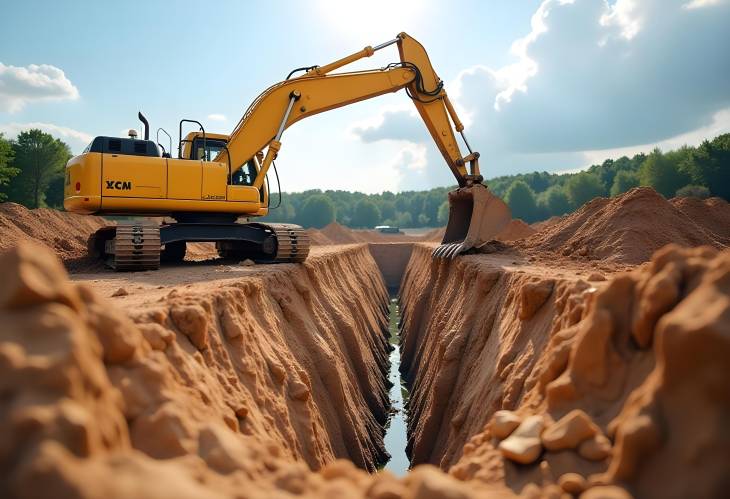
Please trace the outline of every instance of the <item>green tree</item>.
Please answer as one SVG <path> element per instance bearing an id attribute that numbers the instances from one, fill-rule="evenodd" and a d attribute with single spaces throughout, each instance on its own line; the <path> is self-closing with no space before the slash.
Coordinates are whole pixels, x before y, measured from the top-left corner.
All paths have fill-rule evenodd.
<path id="1" fill-rule="evenodd" d="M 381 214 L 381 218 L 386 219 L 394 219 L 396 215 L 396 210 L 394 201 L 390 200 L 385 200 L 380 203 L 379 207 Z"/>
<path id="2" fill-rule="evenodd" d="M 530 223 L 536 221 L 539 214 L 534 193 L 527 183 L 521 180 L 518 180 L 513 182 L 506 192 L 505 201 L 509 205 L 513 218 L 519 218 L 526 222 Z"/>
<path id="3" fill-rule="evenodd" d="M 8 192 L 10 200 L 21 203 L 31 208 L 37 208 L 43 205 L 49 185 L 62 174 L 65 164 L 71 156 L 69 148 L 65 143 L 38 129 L 33 129 L 19 133 L 18 137 L 12 144 L 15 157 L 12 164 L 20 171 L 11 181 Z"/>
<path id="4" fill-rule="evenodd" d="M 544 198 L 544 204 L 549 216 L 561 216 L 571 211 L 572 207 L 569 199 L 563 187 L 559 185 L 553 185 L 545 191 Z"/>
<path id="5" fill-rule="evenodd" d="M 705 141 L 689 154 L 688 158 L 682 165 L 682 169 L 690 175 L 693 183 L 706 186 L 713 195 L 720 196 L 730 201 L 730 134 L 724 134 L 717 137 L 712 141 Z"/>
<path id="6" fill-rule="evenodd" d="M 593 174 L 585 172 L 572 175 L 567 181 L 565 187 L 567 196 L 571 203 L 573 208 L 577 208 L 596 197 L 600 197 L 605 195 L 605 186 L 597 176 Z"/>
<path id="7" fill-rule="evenodd" d="M 377 225 L 381 219 L 381 215 L 380 211 L 374 202 L 369 199 L 362 199 L 356 204 L 352 223 L 355 227 L 364 228 L 371 228 Z"/>
<path id="8" fill-rule="evenodd" d="M 448 201 L 444 201 L 439 207 L 438 211 L 437 220 L 439 225 L 443 226 L 447 225 L 448 221 L 450 208 Z"/>
<path id="9" fill-rule="evenodd" d="M 678 197 L 693 197 L 703 199 L 710 197 L 710 192 L 708 188 L 704 186 L 696 185 L 687 185 L 677 190 L 676 195 Z"/>
<path id="10" fill-rule="evenodd" d="M 290 199 L 290 195 L 282 195 L 281 206 L 275 207 L 278 203 L 278 199 L 275 198 L 272 202 L 272 208 L 270 208 L 269 213 L 266 217 L 266 220 L 270 222 L 287 223 L 292 223 L 295 219 L 295 209 Z"/>
<path id="11" fill-rule="evenodd" d="M 13 149 L 10 142 L 4 139 L 3 134 L 0 132 L 0 202 L 6 200 L 8 196 L 4 191 L 10 182 L 12 178 L 16 176 L 19 172 L 19 170 L 11 165 L 14 154 Z"/>
<path id="12" fill-rule="evenodd" d="M 665 155 L 657 148 L 648 156 L 642 164 L 639 171 L 639 176 L 640 184 L 646 186 L 650 186 L 666 198 L 673 197 L 678 189 L 688 184 L 691 180 L 689 175 L 679 169 L 678 164 L 671 160 L 671 158 Z"/>
<path id="13" fill-rule="evenodd" d="M 65 176 L 61 174 L 58 174 L 52 178 L 47 187 L 44 198 L 44 204 L 50 208 L 63 209 Z"/>
<path id="14" fill-rule="evenodd" d="M 617 172 L 614 178 L 610 193 L 611 196 L 617 196 L 624 193 L 633 188 L 639 186 L 639 176 L 634 172 L 622 170 Z"/>
<path id="15" fill-rule="evenodd" d="M 406 228 L 413 227 L 413 220 L 411 214 L 408 212 L 403 212 L 398 214 L 397 219 L 397 225 L 402 228 Z"/>
<path id="16" fill-rule="evenodd" d="M 334 203 L 326 196 L 322 194 L 315 194 L 306 198 L 298 215 L 297 222 L 304 227 L 310 227 L 321 228 L 335 221 L 335 210 Z"/>

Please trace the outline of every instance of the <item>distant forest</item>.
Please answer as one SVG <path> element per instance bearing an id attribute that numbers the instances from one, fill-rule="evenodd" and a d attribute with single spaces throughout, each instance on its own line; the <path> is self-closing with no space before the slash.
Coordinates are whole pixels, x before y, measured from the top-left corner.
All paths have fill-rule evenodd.
<path id="1" fill-rule="evenodd" d="M 730 134 L 724 134 L 694 147 L 685 146 L 667 153 L 657 149 L 648 153 L 606 161 L 577 173 L 558 174 L 542 172 L 496 177 L 486 182 L 490 189 L 508 203 L 514 216 L 530 223 L 571 212 L 594 197 L 616 196 L 636 186 L 650 186 L 667 198 L 678 196 L 708 197 L 718 196 L 730 201 Z M 448 218 L 447 192 L 455 187 L 451 186 L 422 191 L 387 192 L 369 195 L 357 192 L 311 190 L 298 193 L 283 193 L 280 207 L 273 210 L 264 220 L 295 223 L 307 227 L 322 227 L 334 221 L 353 228 L 370 228 L 377 225 L 390 225 L 408 228 L 443 226 Z M 0 133 L 0 201 L 14 201 L 30 208 L 49 207 L 62 209 L 63 197 L 64 165 L 71 156 L 69 147 L 61 141 L 39 130 L 20 132 L 18 139 L 6 140 Z M 274 193 L 271 205 L 279 204 Z"/>
<path id="2" fill-rule="evenodd" d="M 506 201 L 515 217 L 530 223 L 569 213 L 595 197 L 616 196 L 638 186 L 650 186 L 667 198 L 678 196 L 705 197 L 718 196 L 730 201 L 730 134 L 725 134 L 694 147 L 684 146 L 676 150 L 665 152 L 655 149 L 647 154 L 641 153 L 630 158 L 625 156 L 615 160 L 610 159 L 577 173 L 558 174 L 541 172 L 496 177 L 486 182 L 491 191 Z M 281 206 L 265 218 L 270 221 L 295 223 L 308 227 L 321 227 L 333 221 L 354 228 L 369 228 L 379 224 L 403 227 L 432 227 L 445 225 L 448 217 L 447 192 L 456 186 L 421 191 L 387 192 L 369 195 L 357 192 L 309 190 L 299 193 L 283 193 Z M 272 203 L 276 206 L 277 200 L 274 194 Z"/>

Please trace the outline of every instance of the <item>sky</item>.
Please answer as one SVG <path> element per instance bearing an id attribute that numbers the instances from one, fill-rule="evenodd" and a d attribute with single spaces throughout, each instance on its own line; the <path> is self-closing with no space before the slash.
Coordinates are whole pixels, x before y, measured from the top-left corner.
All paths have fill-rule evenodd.
<path id="1" fill-rule="evenodd" d="M 480 167 L 486 177 L 533 171 L 577 171 L 593 163 L 659 147 L 665 150 L 695 144 L 730 130 L 730 0 L 485 0 L 417 1 L 375 0 L 356 2 L 343 0 L 191 1 L 147 2 L 5 0 L 0 25 L 0 132 L 11 138 L 23 129 L 40 128 L 67 142 L 77 154 L 97 135 L 125 136 L 128 128 L 139 128 L 138 109 L 148 117 L 153 133 L 160 127 L 168 131 L 176 148 L 180 118 L 199 119 L 210 132 L 230 133 L 253 98 L 297 67 L 325 64 L 405 31 L 421 41 L 462 118 L 470 144 L 481 153 Z M 367 192 L 417 190 L 456 183 L 403 90 L 311 117 L 285 130 L 277 163 L 284 191 L 339 189 Z M 393 45 L 346 69 L 380 68 L 399 59 Z"/>

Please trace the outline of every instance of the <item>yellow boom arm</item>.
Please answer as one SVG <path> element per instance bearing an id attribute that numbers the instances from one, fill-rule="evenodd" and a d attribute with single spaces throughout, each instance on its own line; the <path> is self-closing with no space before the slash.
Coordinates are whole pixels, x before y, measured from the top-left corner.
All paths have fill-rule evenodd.
<path id="1" fill-rule="evenodd" d="M 230 163 L 234 171 L 253 157 L 258 164 L 264 148 L 268 148 L 253 186 L 261 190 L 266 173 L 281 147 L 282 132 L 294 123 L 309 116 L 405 88 L 412 100 L 437 146 L 461 187 L 481 182 L 478 164 L 479 154 L 475 152 L 463 157 L 454 134 L 454 129 L 463 135 L 463 127 L 422 45 L 410 36 L 402 32 L 395 39 L 375 47 L 369 47 L 324 66 L 310 68 L 305 74 L 273 85 L 256 98 L 231 134 L 226 149 L 215 160 Z M 365 57 L 392 44 L 398 44 L 401 62 L 390 65 L 383 69 L 333 74 L 329 72 Z M 464 165 L 470 163 L 470 172 Z"/>

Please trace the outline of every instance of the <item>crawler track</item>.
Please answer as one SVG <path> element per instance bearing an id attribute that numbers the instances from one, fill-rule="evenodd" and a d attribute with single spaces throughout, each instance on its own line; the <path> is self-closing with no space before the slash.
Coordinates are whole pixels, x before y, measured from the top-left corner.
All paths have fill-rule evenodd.
<path id="1" fill-rule="evenodd" d="M 112 240 L 106 241 L 107 264 L 113 269 L 123 271 L 148 270 L 157 270 L 160 266 L 160 256 L 161 248 L 159 227 L 153 223 L 140 221 L 120 222 L 116 228 L 115 236 Z"/>
<path id="2" fill-rule="evenodd" d="M 305 261 L 310 251 L 310 240 L 303 228 L 297 225 L 289 224 L 261 224 L 269 228 L 274 232 L 277 242 L 277 252 L 272 262 L 279 263 L 300 263 Z"/>

